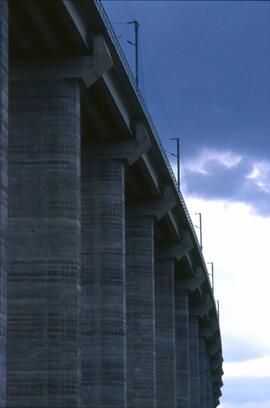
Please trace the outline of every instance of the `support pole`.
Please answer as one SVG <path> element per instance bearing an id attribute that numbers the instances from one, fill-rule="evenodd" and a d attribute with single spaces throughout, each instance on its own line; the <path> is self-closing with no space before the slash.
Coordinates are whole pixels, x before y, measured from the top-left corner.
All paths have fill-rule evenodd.
<path id="1" fill-rule="evenodd" d="M 194 214 L 199 216 L 199 223 L 200 239 L 200 245 L 202 251 L 203 247 L 202 241 L 203 243 L 202 236 L 202 214 L 200 213 L 196 213 Z"/>
<path id="2" fill-rule="evenodd" d="M 127 42 L 135 47 L 135 74 L 136 86 L 138 90 L 139 88 L 139 24 L 137 20 L 133 20 L 131 21 L 130 21 L 126 24 L 132 24 L 134 27 L 134 31 L 135 41 L 134 44 L 131 40 Z"/>
<path id="3" fill-rule="evenodd" d="M 177 161 L 177 183 L 179 193 L 180 191 L 180 139 L 178 138 L 173 138 L 170 140 L 175 140 L 177 145 L 177 152 L 176 154 L 172 153 L 171 152 L 172 156 L 176 157 Z"/>
<path id="4" fill-rule="evenodd" d="M 139 46 L 138 41 L 138 36 L 139 24 L 135 19 L 134 23 L 135 35 L 135 65 L 136 79 L 136 83 L 138 90 L 139 88 L 139 66 L 138 49 Z"/>

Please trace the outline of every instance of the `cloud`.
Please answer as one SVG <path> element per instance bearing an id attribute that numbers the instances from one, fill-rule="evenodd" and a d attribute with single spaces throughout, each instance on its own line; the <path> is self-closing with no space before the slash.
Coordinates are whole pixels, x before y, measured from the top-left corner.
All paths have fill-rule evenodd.
<path id="1" fill-rule="evenodd" d="M 266 378 L 266 377 L 270 378 L 270 355 L 266 356 L 259 358 L 255 359 L 246 361 L 234 362 L 224 362 L 224 370 L 226 373 L 227 378 L 232 379 L 233 377 L 242 378 L 247 378 L 245 377 L 254 378 Z M 269 379 L 268 383 L 269 387 L 270 385 Z"/>
<path id="2" fill-rule="evenodd" d="M 270 279 L 269 268 L 269 243 L 270 217 L 265 217 L 254 213 L 249 205 L 243 203 L 217 200 L 208 200 L 187 196 L 185 197 L 193 222 L 197 225 L 197 220 L 194 213 L 201 212 L 203 225 L 203 250 L 205 261 L 214 261 L 215 283 L 215 298 L 220 300 L 220 322 L 222 338 L 224 359 L 223 394 L 221 408 L 270 408 L 270 337 L 269 312 L 270 303 L 269 296 Z"/>
<path id="3" fill-rule="evenodd" d="M 269 408 L 270 406 L 270 400 L 265 402 L 259 403 L 261 402 L 249 403 L 239 403 L 235 404 L 227 403 L 226 402 L 219 406 L 219 408 Z"/>
<path id="4" fill-rule="evenodd" d="M 262 357 L 268 352 L 267 347 L 262 343 L 257 340 L 250 339 L 243 336 L 237 336 L 230 333 L 224 333 L 223 340 L 223 345 L 224 343 L 223 349 L 224 361 L 227 363 L 244 362 L 242 361 L 253 360 Z"/>
<path id="5" fill-rule="evenodd" d="M 214 261 L 215 281 L 215 297 L 220 300 L 221 329 L 224 340 L 224 351 L 226 352 L 228 338 L 228 354 L 232 355 L 233 342 L 236 349 L 241 354 L 245 354 L 247 359 L 251 359 L 265 353 L 270 353 L 270 327 L 267 323 L 269 319 L 268 313 L 270 304 L 269 297 L 270 278 L 269 269 L 269 243 L 270 217 L 264 217 L 253 214 L 249 205 L 238 203 L 199 199 L 187 196 L 186 201 L 195 225 L 197 221 L 195 214 L 198 210 L 202 213 L 203 233 L 203 250 L 205 261 Z M 241 342 L 242 338 L 242 345 L 245 350 L 241 350 Z M 242 360 L 242 355 L 237 359 Z M 257 351 L 255 345 L 259 346 Z M 264 347 L 262 351 L 258 349 Z"/>
<path id="6" fill-rule="evenodd" d="M 240 202 L 250 205 L 253 211 L 258 214 L 266 216 L 270 216 L 270 161 L 257 161 L 250 157 L 237 154 L 230 151 L 222 151 L 207 149 L 203 149 L 195 159 L 189 161 L 184 165 L 185 175 L 182 185 L 183 192 L 189 192 L 190 195 L 212 200 L 222 200 Z"/>
<path id="7" fill-rule="evenodd" d="M 269 395 L 269 391 L 270 377 L 257 378 L 255 377 L 248 378 L 225 378 L 225 387 L 226 391 L 223 395 L 221 407 L 224 408 L 263 408 L 270 408 L 269 400 L 270 401 Z"/>

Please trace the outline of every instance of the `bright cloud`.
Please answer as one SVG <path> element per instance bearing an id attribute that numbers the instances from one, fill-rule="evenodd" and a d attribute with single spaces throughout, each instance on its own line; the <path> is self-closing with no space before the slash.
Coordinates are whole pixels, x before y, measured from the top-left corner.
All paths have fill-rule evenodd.
<path id="1" fill-rule="evenodd" d="M 245 204 L 205 200 L 188 197 L 186 200 L 195 224 L 197 223 L 194 213 L 200 211 L 203 217 L 203 244 L 206 261 L 213 261 L 215 266 L 216 297 L 220 299 L 221 317 L 221 324 L 224 335 L 244 336 L 248 339 L 268 345 L 270 350 L 270 325 L 266 324 L 268 320 L 270 275 L 268 266 L 269 262 L 269 247 L 270 217 L 266 218 L 252 214 L 251 208 Z"/>
<path id="2" fill-rule="evenodd" d="M 247 178 L 251 180 L 263 191 L 267 193 L 270 193 L 270 163 L 265 161 L 254 162 L 253 167 L 251 173 L 247 175 Z"/>
<path id="3" fill-rule="evenodd" d="M 236 166 L 242 159 L 240 155 L 237 155 L 229 151 L 220 151 L 212 149 L 203 149 L 195 159 L 188 162 L 186 166 L 188 170 L 204 174 L 207 174 L 208 172 L 206 167 L 209 162 L 214 161 L 219 163 L 226 168 L 230 168 Z"/>
<path id="4" fill-rule="evenodd" d="M 220 408 L 269 408 L 270 406 L 270 400 L 265 402 L 259 403 L 261 402 L 251 403 L 246 403 L 242 404 L 236 403 L 238 404 L 222 403 L 224 404 L 220 405 Z"/>
<path id="5" fill-rule="evenodd" d="M 210 149 L 202 149 L 195 158 L 182 165 L 183 174 L 182 181 L 182 187 L 185 189 L 190 189 L 190 193 L 197 197 L 214 200 L 223 200 L 244 203 L 250 206 L 254 212 L 266 216 L 270 216 L 270 161 L 264 161 L 238 154 L 232 151 L 222 151 Z"/>
<path id="6" fill-rule="evenodd" d="M 263 217 L 254 214 L 251 207 L 245 204 L 237 202 L 208 200 L 186 196 L 186 201 L 195 225 L 199 223 L 194 213 L 201 212 L 203 223 L 203 249 L 205 260 L 214 262 L 215 278 L 215 296 L 220 302 L 220 322 L 223 342 L 224 364 L 224 373 L 223 404 L 220 408 L 270 408 L 270 404 L 264 401 L 270 400 L 270 337 L 269 312 L 270 299 L 269 292 L 270 285 L 269 258 L 270 217 Z M 251 403 L 254 396 L 258 397 L 256 404 Z M 259 381 L 257 386 L 252 388 L 255 379 Z M 236 398 L 238 403 L 234 405 Z M 257 389 L 261 391 L 256 394 Z"/>
<path id="7" fill-rule="evenodd" d="M 270 377 L 270 354 L 261 358 L 245 361 L 240 362 L 228 363 L 224 362 L 224 369 L 226 376 L 231 377 Z"/>

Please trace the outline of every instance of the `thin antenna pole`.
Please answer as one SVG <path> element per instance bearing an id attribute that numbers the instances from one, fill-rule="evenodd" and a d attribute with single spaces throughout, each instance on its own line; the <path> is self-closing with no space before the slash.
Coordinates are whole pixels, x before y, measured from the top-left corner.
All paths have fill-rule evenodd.
<path id="1" fill-rule="evenodd" d="M 212 289 L 214 295 L 214 264 L 213 262 L 209 263 L 211 264 L 211 277 Z"/>
<path id="2" fill-rule="evenodd" d="M 202 240 L 202 214 L 200 213 L 195 213 L 195 215 L 199 215 L 199 222 L 200 238 L 200 244 L 201 250 L 203 249 Z"/>
<path id="3" fill-rule="evenodd" d="M 135 37 L 135 65 L 136 81 L 136 85 L 139 90 L 139 61 L 138 52 L 139 44 L 138 37 L 139 23 L 135 20 L 134 19 Z"/>
<path id="4" fill-rule="evenodd" d="M 218 299 L 217 301 L 217 306 L 218 320 L 220 320 L 220 304 Z"/>
<path id="5" fill-rule="evenodd" d="M 180 139 L 179 137 L 177 138 L 173 138 L 170 140 L 175 140 L 177 144 L 177 151 L 176 155 L 172 153 L 173 156 L 176 157 L 177 161 L 177 183 L 179 193 L 180 191 Z"/>
<path id="6" fill-rule="evenodd" d="M 212 262 L 207 262 L 207 264 L 211 265 L 211 278 L 212 290 L 214 296 L 214 263 Z"/>
<path id="7" fill-rule="evenodd" d="M 128 41 L 128 43 L 134 46 L 135 48 L 135 76 L 136 86 L 139 90 L 139 24 L 137 20 L 134 20 L 130 21 L 126 24 L 131 24 L 134 26 L 134 30 L 135 42 Z"/>
<path id="8" fill-rule="evenodd" d="M 176 138 L 177 146 L 177 175 L 178 187 L 178 191 L 180 191 L 180 142 L 179 138 Z"/>

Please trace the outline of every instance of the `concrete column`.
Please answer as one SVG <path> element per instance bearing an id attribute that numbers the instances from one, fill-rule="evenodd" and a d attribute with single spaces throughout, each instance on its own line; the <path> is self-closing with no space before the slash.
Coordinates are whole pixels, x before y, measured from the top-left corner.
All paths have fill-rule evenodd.
<path id="1" fill-rule="evenodd" d="M 145 216 L 129 216 L 127 219 L 126 238 L 127 258 L 127 384 L 128 408 L 156 408 L 156 382 L 155 359 L 155 312 L 154 307 L 155 303 L 154 298 L 154 225 L 153 218 Z"/>
<path id="2" fill-rule="evenodd" d="M 190 408 L 190 369 L 189 346 L 189 291 L 181 289 L 181 280 L 176 275 L 175 282 L 175 325 L 176 357 L 176 408 Z"/>
<path id="3" fill-rule="evenodd" d="M 7 179 L 7 154 L 8 132 L 8 1 L 0 1 L 0 407 L 4 407 L 6 398 L 6 332 L 7 312 L 6 308 L 7 284 L 7 248 L 6 244 L 7 238 Z"/>
<path id="4" fill-rule="evenodd" d="M 189 342 L 190 356 L 189 354 L 190 360 L 190 408 L 201 408 L 200 403 L 200 389 L 199 366 L 199 348 L 198 325 L 198 317 L 190 315 L 189 318 Z"/>
<path id="5" fill-rule="evenodd" d="M 206 378 L 206 354 L 205 341 L 204 337 L 200 336 L 199 337 L 199 372 L 200 392 L 200 408 L 208 408 L 207 404 L 206 395 L 206 383 L 207 385 Z"/>
<path id="6" fill-rule="evenodd" d="M 211 371 L 210 367 L 209 366 L 208 375 L 208 382 L 209 398 L 209 406 L 210 408 L 214 408 L 214 402 L 213 387 Z"/>
<path id="7" fill-rule="evenodd" d="M 81 202 L 80 195 L 80 88 L 75 80 L 53 80 L 49 81 L 21 82 L 11 83 L 10 99 L 9 188 L 9 275 L 8 298 L 8 365 L 7 408 L 75 408 L 80 406 L 80 361 L 79 338 L 79 314 L 81 238 L 80 213 Z"/>
<path id="8" fill-rule="evenodd" d="M 205 361 L 205 370 L 206 388 L 206 394 L 207 408 L 213 408 L 213 401 L 212 388 L 212 384 L 210 374 L 210 369 L 209 358 L 206 354 Z"/>
<path id="9" fill-rule="evenodd" d="M 89 408 L 126 408 L 126 337 L 125 284 L 125 200 L 124 177 L 124 165 L 122 161 L 112 160 L 90 160 L 87 151 L 84 147 L 82 153 L 82 307 L 81 333 L 82 355 L 82 407 Z"/>
<path id="10" fill-rule="evenodd" d="M 174 258 L 156 258 L 155 271 L 155 302 L 156 324 L 156 377 L 157 399 L 157 408 L 175 408 L 176 404 L 175 383 L 176 379 L 175 366 L 175 323 L 174 300 L 174 280 L 175 262 Z"/>

